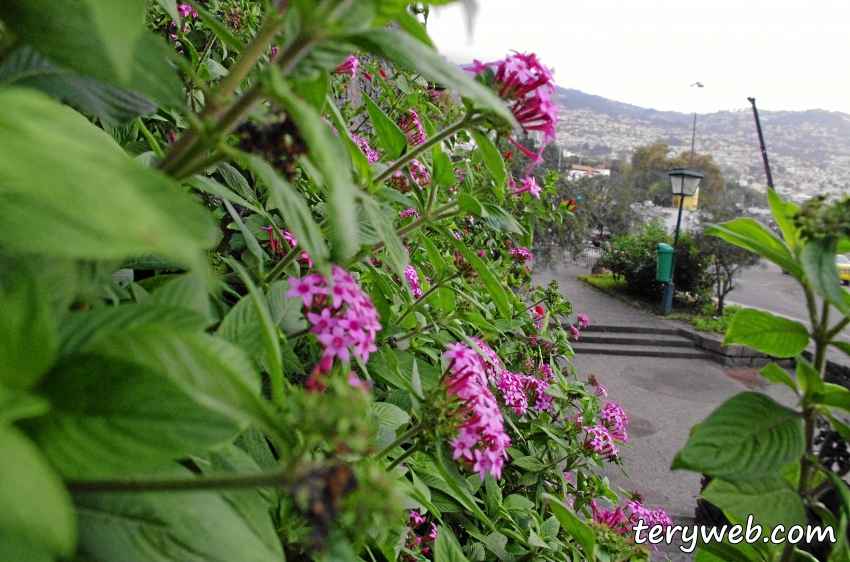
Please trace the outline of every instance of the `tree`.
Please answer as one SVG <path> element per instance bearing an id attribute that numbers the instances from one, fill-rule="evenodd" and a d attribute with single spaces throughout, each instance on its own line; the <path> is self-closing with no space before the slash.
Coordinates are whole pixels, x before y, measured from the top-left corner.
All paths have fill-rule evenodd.
<path id="1" fill-rule="evenodd" d="M 736 245 L 731 244 L 720 238 L 706 235 L 704 229 L 694 237 L 699 254 L 711 264 L 708 274 L 716 291 L 717 303 L 715 315 L 719 316 L 723 314 L 726 296 L 736 287 L 735 278 L 744 268 L 756 265 L 760 262 L 760 257 L 756 254 Z M 727 204 L 710 207 L 703 212 L 703 220 L 706 225 L 729 221 L 740 216 L 743 212 L 734 205 Z"/>
<path id="2" fill-rule="evenodd" d="M 679 156 L 667 158 L 670 148 L 667 142 L 658 141 L 650 145 L 637 148 L 632 157 L 632 163 L 623 172 L 634 189 L 645 197 L 652 199 L 658 204 L 670 203 L 671 198 L 668 173 L 671 169 L 689 167 L 702 173 L 704 177 L 700 185 L 700 194 L 710 200 L 718 198 L 725 192 L 726 186 L 722 171 L 713 161 L 713 156 L 696 154 L 691 162 L 690 151 L 682 152 Z"/>

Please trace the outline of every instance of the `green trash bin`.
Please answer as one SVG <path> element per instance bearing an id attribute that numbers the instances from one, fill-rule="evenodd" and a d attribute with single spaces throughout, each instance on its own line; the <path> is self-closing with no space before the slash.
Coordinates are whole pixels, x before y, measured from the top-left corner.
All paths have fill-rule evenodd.
<path id="1" fill-rule="evenodd" d="M 666 283 L 671 282 L 671 273 L 674 250 L 673 247 L 665 243 L 659 243 L 657 251 L 657 267 L 656 280 Z"/>

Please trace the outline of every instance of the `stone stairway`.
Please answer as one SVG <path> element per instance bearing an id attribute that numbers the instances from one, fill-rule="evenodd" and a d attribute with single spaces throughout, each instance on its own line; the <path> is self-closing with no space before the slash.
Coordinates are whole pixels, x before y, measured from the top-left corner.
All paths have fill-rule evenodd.
<path id="1" fill-rule="evenodd" d="M 708 355 L 695 347 L 693 341 L 680 335 L 676 329 L 629 326 L 615 326 L 593 325 L 582 331 L 579 339 L 571 344 L 578 357 L 584 354 L 592 354 L 673 358 L 708 359 Z"/>

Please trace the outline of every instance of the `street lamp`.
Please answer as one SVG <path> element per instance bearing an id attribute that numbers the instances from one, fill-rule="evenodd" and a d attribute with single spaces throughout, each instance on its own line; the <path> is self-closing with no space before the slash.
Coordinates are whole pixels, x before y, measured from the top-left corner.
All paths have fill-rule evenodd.
<path id="1" fill-rule="evenodd" d="M 666 286 L 662 306 L 662 315 L 665 316 L 669 314 L 671 310 L 674 291 L 674 284 L 673 279 L 675 268 L 675 259 L 680 233 L 684 198 L 695 194 L 699 186 L 701 180 L 704 176 L 698 172 L 683 168 L 676 168 L 667 173 L 671 178 L 672 193 L 679 196 L 679 204 L 677 225 L 674 240 L 672 260 L 670 271 L 670 279 Z"/>

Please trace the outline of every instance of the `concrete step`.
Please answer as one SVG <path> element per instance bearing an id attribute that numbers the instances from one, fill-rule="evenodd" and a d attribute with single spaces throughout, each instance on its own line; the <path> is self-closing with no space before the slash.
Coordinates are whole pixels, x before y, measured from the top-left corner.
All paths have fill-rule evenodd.
<path id="1" fill-rule="evenodd" d="M 664 347 L 687 348 L 694 348 L 694 342 L 688 339 L 677 335 L 655 334 L 637 334 L 609 332 L 591 332 L 587 330 L 581 332 L 578 342 L 585 343 L 616 345 L 630 345 Z"/>
<path id="2" fill-rule="evenodd" d="M 581 332 L 600 332 L 617 333 L 640 334 L 649 334 L 662 335 L 679 336 L 680 332 L 674 328 L 663 328 L 636 326 L 616 326 L 594 325 L 592 325 Z"/>
<path id="3" fill-rule="evenodd" d="M 662 347 L 655 345 L 628 345 L 604 343 L 591 343 L 580 341 L 570 342 L 577 356 L 594 354 L 599 355 L 611 355 L 668 358 L 709 359 L 708 355 L 694 348 Z"/>

